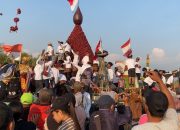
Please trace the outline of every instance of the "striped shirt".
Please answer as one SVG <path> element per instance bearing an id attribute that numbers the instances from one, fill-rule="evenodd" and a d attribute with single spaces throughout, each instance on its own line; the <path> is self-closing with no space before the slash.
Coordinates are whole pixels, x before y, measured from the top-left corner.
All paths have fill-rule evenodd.
<path id="1" fill-rule="evenodd" d="M 75 125 L 74 121 L 70 118 L 69 118 L 64 121 L 62 123 L 58 128 L 57 130 L 75 130 Z"/>

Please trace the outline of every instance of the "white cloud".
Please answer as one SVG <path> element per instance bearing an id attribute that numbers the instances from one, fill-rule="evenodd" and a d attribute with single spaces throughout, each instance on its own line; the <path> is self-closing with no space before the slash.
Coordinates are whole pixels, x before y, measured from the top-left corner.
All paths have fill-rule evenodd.
<path id="1" fill-rule="evenodd" d="M 157 59 L 160 59 L 165 58 L 165 51 L 163 49 L 159 48 L 153 48 L 152 53 L 153 57 Z"/>
<path id="2" fill-rule="evenodd" d="M 166 53 L 163 49 L 157 48 L 153 48 L 152 52 L 152 56 L 150 61 L 151 61 L 152 68 L 163 69 L 168 70 L 166 71 L 171 71 L 176 69 L 179 68 L 180 60 L 179 61 L 180 57 L 180 53 L 179 53 L 175 55 L 168 55 L 168 53 Z"/>

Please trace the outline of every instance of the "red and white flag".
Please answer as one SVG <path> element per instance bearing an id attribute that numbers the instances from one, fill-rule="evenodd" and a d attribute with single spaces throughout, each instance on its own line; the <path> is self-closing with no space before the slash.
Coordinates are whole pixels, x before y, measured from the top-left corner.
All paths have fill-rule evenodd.
<path id="1" fill-rule="evenodd" d="M 131 40 L 130 39 L 122 45 L 121 48 L 123 52 L 123 56 L 128 57 L 130 55 L 132 55 L 132 50 L 130 44 Z"/>
<path id="2" fill-rule="evenodd" d="M 68 0 L 69 3 L 72 11 L 74 11 L 74 10 L 78 4 L 78 0 Z"/>
<path id="3" fill-rule="evenodd" d="M 96 61 L 97 61 L 97 53 L 101 52 L 102 53 L 103 53 L 102 42 L 102 40 L 100 39 L 97 44 L 96 46 L 95 53 L 93 60 Z"/>
<path id="4" fill-rule="evenodd" d="M 3 45 L 1 46 L 5 54 L 9 56 L 15 60 L 18 61 L 20 61 L 21 57 L 22 48 L 22 44 L 17 44 L 15 45 Z"/>
<path id="5" fill-rule="evenodd" d="M 103 53 L 102 42 L 102 40 L 100 39 L 96 47 L 95 53 L 96 53 L 100 52 Z"/>

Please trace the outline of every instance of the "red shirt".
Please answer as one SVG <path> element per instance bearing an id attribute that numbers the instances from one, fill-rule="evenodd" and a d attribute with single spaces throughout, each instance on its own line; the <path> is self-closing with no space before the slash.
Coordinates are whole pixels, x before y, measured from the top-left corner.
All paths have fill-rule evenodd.
<path id="1" fill-rule="evenodd" d="M 28 116 L 28 120 L 31 120 L 33 115 L 38 114 L 39 115 L 39 119 L 37 123 L 37 128 L 41 130 L 44 130 L 44 126 L 45 120 L 47 117 L 49 113 L 50 109 L 50 105 L 44 105 L 36 104 L 32 104 L 30 108 L 29 115 Z"/>

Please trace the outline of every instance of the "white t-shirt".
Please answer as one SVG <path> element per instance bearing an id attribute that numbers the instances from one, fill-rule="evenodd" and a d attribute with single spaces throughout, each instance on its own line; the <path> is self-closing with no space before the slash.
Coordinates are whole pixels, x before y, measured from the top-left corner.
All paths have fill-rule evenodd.
<path id="1" fill-rule="evenodd" d="M 72 57 L 68 56 L 67 56 L 65 61 L 64 59 L 65 68 L 71 68 L 71 58 Z"/>
<path id="2" fill-rule="evenodd" d="M 50 79 L 52 76 L 52 72 L 51 67 L 53 63 L 52 61 L 49 61 L 45 63 L 45 67 L 47 68 L 46 72 L 47 70 L 48 74 L 47 76 L 43 75 L 43 79 Z"/>
<path id="3" fill-rule="evenodd" d="M 135 68 L 135 60 L 131 58 L 126 59 L 126 62 L 125 62 L 128 68 L 128 70 L 131 69 Z"/>
<path id="4" fill-rule="evenodd" d="M 63 45 L 59 45 L 57 49 L 57 52 L 61 54 L 65 52 L 64 51 Z"/>
<path id="5" fill-rule="evenodd" d="M 120 78 L 119 77 L 121 74 L 117 71 L 113 78 L 113 83 L 118 83 Z"/>
<path id="6" fill-rule="evenodd" d="M 48 46 L 47 49 L 46 53 L 47 52 L 48 52 L 48 56 L 52 56 L 53 54 L 54 49 L 53 48 L 52 46 Z"/>
<path id="7" fill-rule="evenodd" d="M 145 84 L 146 82 L 150 87 L 154 81 L 153 81 L 149 76 L 145 78 L 144 80 Z"/>
<path id="8" fill-rule="evenodd" d="M 162 80 L 165 85 L 166 83 L 166 79 L 163 75 L 162 77 Z"/>
<path id="9" fill-rule="evenodd" d="M 37 64 L 36 65 L 34 69 L 35 77 L 34 79 L 37 80 L 42 80 L 42 73 L 44 69 L 43 65 Z"/>
<path id="10" fill-rule="evenodd" d="M 109 81 L 113 81 L 114 75 L 114 71 L 112 69 L 108 69 L 108 75 Z"/>
<path id="11" fill-rule="evenodd" d="M 155 123 L 149 122 L 142 125 L 139 125 L 132 128 L 132 130 L 178 130 L 179 128 L 179 122 L 177 112 L 176 113 L 175 109 L 169 108 L 166 113 L 164 118 L 161 122 L 157 123 Z"/>
<path id="12" fill-rule="evenodd" d="M 59 70 L 57 68 L 53 67 L 52 69 L 51 67 L 52 73 L 52 77 L 54 77 L 55 84 L 57 84 L 59 81 Z"/>
<path id="13" fill-rule="evenodd" d="M 88 57 L 87 55 L 83 57 L 82 62 L 83 65 L 87 64 L 89 61 L 89 55 Z"/>
<path id="14" fill-rule="evenodd" d="M 174 80 L 173 75 L 169 77 L 167 81 L 167 84 L 171 85 L 172 84 Z"/>
<path id="15" fill-rule="evenodd" d="M 66 51 L 71 52 L 71 47 L 68 43 L 64 43 L 63 46 L 64 50 L 65 48 L 65 53 Z"/>
<path id="16" fill-rule="evenodd" d="M 74 56 L 73 63 L 73 65 L 78 65 L 79 61 L 79 55 L 75 53 L 72 51 Z"/>
<path id="17" fill-rule="evenodd" d="M 139 62 L 135 62 L 135 65 L 139 66 L 135 68 L 136 73 L 141 73 L 140 67 L 139 69 L 140 63 Z"/>

